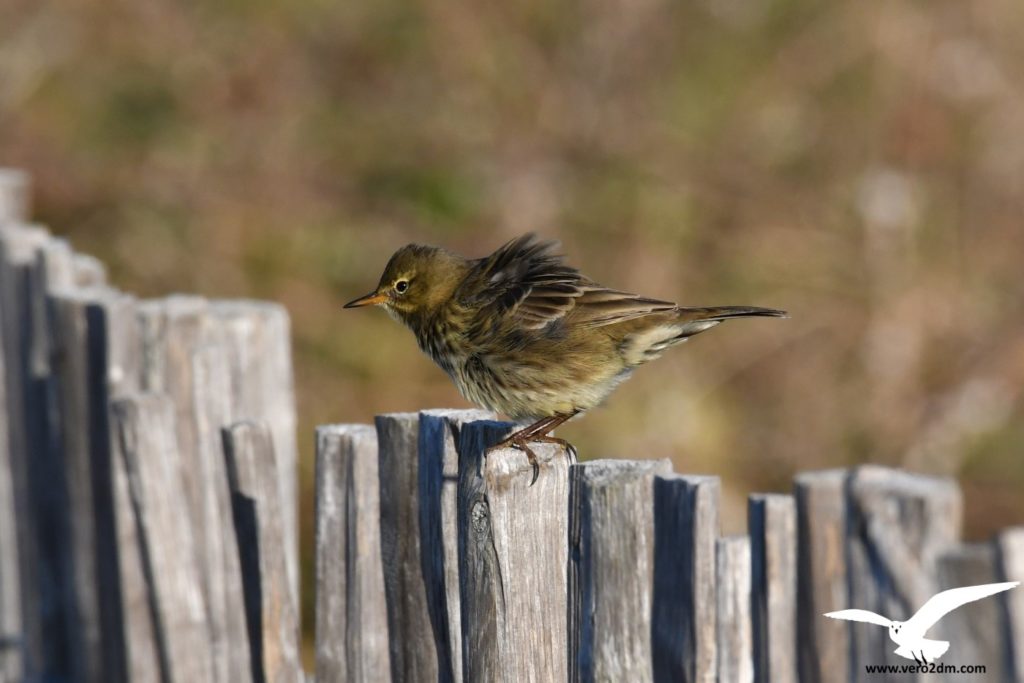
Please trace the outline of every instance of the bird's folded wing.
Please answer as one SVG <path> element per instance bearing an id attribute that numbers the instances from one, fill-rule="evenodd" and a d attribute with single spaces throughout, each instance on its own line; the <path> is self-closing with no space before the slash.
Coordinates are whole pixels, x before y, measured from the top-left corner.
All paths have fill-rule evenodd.
<path id="1" fill-rule="evenodd" d="M 574 323 L 588 326 L 599 326 L 639 317 L 657 311 L 674 310 L 675 304 L 604 288 L 579 274 L 577 270 L 565 264 L 559 255 L 551 253 L 558 243 L 538 240 L 535 235 L 527 234 L 504 245 L 489 256 L 476 262 L 456 293 L 460 303 L 479 310 L 480 324 L 490 324 L 505 316 L 523 330 L 537 330 L 571 314 Z"/>
<path id="2" fill-rule="evenodd" d="M 552 320 L 564 316 L 566 311 L 573 307 L 575 298 L 579 296 L 579 273 L 562 262 L 561 257 L 550 253 L 557 243 L 537 240 L 534 235 L 528 234 L 505 244 L 488 257 L 477 260 L 455 294 L 456 299 L 463 305 L 478 310 L 478 316 L 491 324 L 505 316 L 514 317 L 521 326 L 528 328 L 540 328 Z"/>
<path id="3" fill-rule="evenodd" d="M 913 629 L 922 634 L 949 612 L 967 603 L 975 601 L 1015 587 L 1020 582 L 1003 582 L 956 588 L 940 592 L 931 598 L 906 622 L 907 628 Z"/>
<path id="4" fill-rule="evenodd" d="M 831 618 L 870 623 L 885 627 L 891 626 L 891 620 L 883 616 L 867 610 L 857 609 L 848 609 L 827 613 L 823 615 Z"/>

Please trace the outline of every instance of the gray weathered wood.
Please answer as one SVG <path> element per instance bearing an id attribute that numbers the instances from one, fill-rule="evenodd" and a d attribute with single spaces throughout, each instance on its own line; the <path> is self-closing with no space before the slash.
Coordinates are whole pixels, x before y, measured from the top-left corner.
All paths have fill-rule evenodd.
<path id="1" fill-rule="evenodd" d="M 994 681 L 1009 681 L 1012 654 L 1003 595 L 996 595 L 961 606 L 944 616 L 926 635 L 930 638 L 950 641 L 950 648 L 940 661 L 948 665 L 984 664 L 986 668 L 984 679 Z M 1000 580 L 995 546 L 989 542 L 950 547 L 936 559 L 936 591 L 996 582 Z M 952 682 L 963 679 L 963 674 L 950 673 L 939 678 Z M 911 613 L 916 612 L 921 604 L 911 605 Z"/>
<path id="2" fill-rule="evenodd" d="M 1024 683 L 1024 527 L 1014 527 L 1003 531 L 997 536 L 996 540 L 999 581 L 1019 581 L 1023 585 L 1002 595 L 1006 610 L 1008 632 L 1007 636 L 1012 656 L 1011 665 L 1012 675 L 1011 680 L 1015 683 Z"/>
<path id="3" fill-rule="evenodd" d="M 298 605 L 298 547 L 297 476 L 298 454 L 296 438 L 296 413 L 291 353 L 290 320 L 286 309 L 279 304 L 250 300 L 215 300 L 210 302 L 209 314 L 218 323 L 228 349 L 235 419 L 253 419 L 265 422 L 270 428 L 274 445 L 284 538 L 282 546 L 288 572 L 293 601 Z"/>
<path id="4" fill-rule="evenodd" d="M 570 469 L 570 556 L 569 577 L 570 681 L 630 680 L 635 681 L 652 681 L 651 648 L 651 621 L 654 541 L 653 478 L 672 472 L 669 460 L 652 461 L 599 460 L 573 465 Z"/>
<path id="5" fill-rule="evenodd" d="M 220 444 L 220 429 L 236 417 L 231 414 L 229 388 L 221 385 L 219 395 L 210 395 L 207 390 L 219 387 L 196 387 L 195 358 L 199 349 L 212 343 L 214 339 L 206 299 L 188 296 L 173 296 L 140 303 L 140 316 L 144 345 L 143 387 L 148 391 L 164 393 L 171 398 L 175 409 L 176 441 L 180 459 L 184 498 L 183 512 L 191 524 L 195 561 L 198 567 L 203 611 L 206 615 L 211 636 L 207 644 L 214 659 L 214 675 L 221 681 L 226 674 L 224 591 L 224 556 L 218 499 L 228 497 Z M 213 383 L 221 379 L 211 374 L 207 379 Z M 205 418 L 205 411 L 210 411 L 213 422 Z M 200 432 L 201 419 L 205 428 Z"/>
<path id="6" fill-rule="evenodd" d="M 107 274 L 106 267 L 96 258 L 88 255 L 76 253 L 73 256 L 73 277 L 75 285 L 82 288 L 97 287 L 103 286 L 107 284 Z"/>
<path id="7" fill-rule="evenodd" d="M 716 547 L 717 631 L 718 680 L 739 683 L 751 683 L 754 679 L 753 652 L 751 614 L 751 556 L 750 538 L 745 535 L 718 539 Z"/>
<path id="8" fill-rule="evenodd" d="M 132 510 L 123 458 L 117 458 L 113 452 L 109 405 L 112 399 L 137 392 L 140 380 L 141 346 L 135 300 L 128 296 L 112 292 L 88 306 L 86 311 L 89 355 L 89 421 L 90 465 L 93 487 L 96 571 L 102 636 L 104 680 L 116 683 L 129 680 L 129 650 L 132 657 L 155 663 L 156 652 L 150 630 L 151 622 L 136 535 L 137 527 Z M 142 596 L 135 611 L 127 609 L 130 596 Z M 137 617 L 133 620 L 124 618 L 126 614 Z"/>
<path id="9" fill-rule="evenodd" d="M 793 496 L 776 494 L 754 494 L 749 499 L 748 520 L 751 548 L 752 595 L 751 600 L 755 679 L 760 683 L 797 683 L 796 605 L 797 601 L 796 532 L 796 506 Z"/>
<path id="10" fill-rule="evenodd" d="M 961 501 L 959 489 L 953 480 L 922 476 L 876 466 L 864 466 L 853 470 L 847 483 L 848 507 L 848 525 L 847 550 L 849 598 L 851 606 L 885 615 L 893 619 L 907 619 L 937 591 L 936 567 L 939 556 L 954 545 L 959 537 L 961 518 Z M 866 672 L 863 665 L 895 661 L 887 631 L 870 624 L 851 622 L 853 680 L 874 683 L 887 677 Z M 892 674 L 892 680 L 903 679 L 902 675 Z"/>
<path id="11" fill-rule="evenodd" d="M 71 643 L 64 598 L 69 582 L 67 558 L 63 542 L 67 535 L 64 500 L 66 485 L 59 460 L 59 445 L 52 427 L 57 420 L 50 363 L 52 346 L 46 304 L 51 289 L 65 284 L 63 264 L 71 259 L 66 243 L 53 237 L 39 227 L 7 223 L 0 225 L 0 303 L 3 331 L 5 390 L 8 412 L 9 467 L 15 514 L 19 589 L 22 667 L 27 677 L 65 677 L 71 674 Z"/>
<path id="12" fill-rule="evenodd" d="M 651 630 L 654 679 L 706 683 L 713 683 L 717 678 L 717 646 L 715 566 L 715 546 L 719 533 L 720 482 L 717 477 L 670 475 L 654 479 L 654 597 Z"/>
<path id="13" fill-rule="evenodd" d="M 823 613 L 849 608 L 847 589 L 845 470 L 825 470 L 800 473 L 795 479 L 794 491 L 797 513 L 797 635 L 800 679 L 801 683 L 841 683 L 849 680 L 851 673 L 850 667 L 848 622 L 823 617 Z"/>
<path id="14" fill-rule="evenodd" d="M 316 674 L 319 681 L 375 682 L 390 677 L 388 629 L 381 556 L 377 438 L 374 429 L 365 425 L 331 425 L 317 427 L 316 492 Z"/>
<path id="15" fill-rule="evenodd" d="M 207 615 L 210 627 L 211 646 L 215 680 L 226 683 L 248 680 L 252 677 L 250 654 L 241 571 L 231 505 L 231 497 L 220 430 L 232 420 L 228 351 L 223 343 L 208 343 L 192 349 L 190 371 L 192 395 L 190 403 L 193 412 L 185 418 L 194 421 L 196 481 L 200 507 L 197 511 L 203 533 L 196 540 L 205 544 L 198 552 L 197 559 L 202 567 Z"/>
<path id="16" fill-rule="evenodd" d="M 8 222 L 18 222 L 28 219 L 30 207 L 30 178 L 26 172 L 11 168 L 0 168 L 0 224 Z"/>
<path id="17" fill-rule="evenodd" d="M 55 422 L 50 426 L 59 442 L 59 464 L 67 487 L 62 528 L 68 533 L 62 543 L 69 576 L 62 607 L 69 627 L 69 677 L 74 680 L 89 681 L 111 680 L 105 670 L 100 601 L 102 596 L 97 572 L 99 565 L 94 493 L 95 482 L 102 474 L 92 472 L 97 437 L 106 441 L 106 435 L 93 432 L 95 410 L 106 410 L 106 405 L 95 405 L 93 367 L 104 362 L 89 351 L 89 309 L 113 294 L 107 290 L 64 289 L 51 296 L 49 318 L 53 336 L 52 361 Z"/>
<path id="18" fill-rule="evenodd" d="M 269 427 L 263 423 L 247 421 L 236 423 L 223 429 L 224 451 L 232 494 L 232 503 L 243 581 L 254 680 L 270 683 L 294 683 L 300 680 L 298 605 L 293 600 L 286 564 L 285 540 L 273 440 Z"/>
<path id="19" fill-rule="evenodd" d="M 209 631 L 195 558 L 191 524 L 180 512 L 185 499 L 182 483 L 182 465 L 176 444 L 173 403 L 165 396 L 157 394 L 141 394 L 116 400 L 112 406 L 116 436 L 115 449 L 125 464 L 129 496 L 137 528 L 137 547 L 141 557 L 141 570 L 148 586 L 153 635 L 158 655 L 157 670 L 164 681 L 201 683 L 212 680 L 213 674 L 209 646 Z"/>
<path id="20" fill-rule="evenodd" d="M 203 596 L 210 623 L 217 680 L 234 680 L 248 668 L 244 645 L 234 645 L 240 637 L 240 603 L 235 552 L 219 430 L 227 424 L 244 419 L 266 420 L 272 427 L 278 471 L 274 480 L 279 484 L 284 538 L 280 549 L 287 565 L 293 603 L 297 605 L 297 549 L 293 527 L 296 499 L 293 491 L 295 472 L 294 413 L 291 382 L 287 318 L 280 307 L 245 301 L 208 302 L 198 297 L 175 296 L 143 303 L 140 314 L 145 344 L 143 383 L 148 389 L 168 392 L 175 402 L 179 443 L 185 463 L 185 489 L 196 542 L 197 561 L 202 569 Z"/>
<path id="21" fill-rule="evenodd" d="M 380 511 L 381 549 L 390 639 L 390 662 L 393 680 L 397 682 L 439 679 L 438 655 L 434 642 L 422 571 L 418 473 L 418 413 L 402 413 L 378 416 L 376 421 L 379 449 Z"/>
<path id="22" fill-rule="evenodd" d="M 419 526 L 421 548 L 429 549 L 421 554 L 421 568 L 425 586 L 427 605 L 438 655 L 439 681 L 462 681 L 461 611 L 459 594 L 458 563 L 458 506 L 457 502 L 458 464 L 457 440 L 462 427 L 469 422 L 493 419 L 495 414 L 480 410 L 427 410 L 419 413 L 418 464 Z"/>
<path id="23" fill-rule="evenodd" d="M 8 429 L 10 413 L 7 402 L 4 344 L 0 338 L 0 644 L 0 683 L 19 681 L 24 677 L 22 647 L 21 586 L 19 558 L 16 493 L 14 487 L 14 466 Z M 2 311 L 3 299 L 0 295 L 0 336 L 12 333 L 10 328 L 2 327 L 4 317 Z"/>
<path id="24" fill-rule="evenodd" d="M 533 473 L 524 453 L 508 448 L 484 454 L 487 448 L 509 434 L 513 424 L 493 422 L 478 422 L 464 426 L 459 436 L 459 570 L 462 622 L 463 671 L 465 681 L 563 681 L 568 675 L 567 616 L 566 612 L 568 547 L 568 473 L 571 457 L 563 450 L 547 443 L 532 446 L 541 464 L 536 484 L 530 486 Z"/>
<path id="25" fill-rule="evenodd" d="M 9 505 L 12 509 L 13 553 L 3 558 L 4 566 L 10 567 L 8 576 L 18 581 L 10 594 L 11 606 L 3 618 L 14 630 L 9 636 L 13 644 L 8 648 L 5 666 L 25 676 L 40 675 L 44 635 L 41 616 L 36 608 L 41 599 L 38 577 L 40 562 L 35 523 L 35 507 L 31 492 L 31 466 L 28 460 L 30 432 L 27 417 L 26 393 L 29 381 L 30 309 L 28 303 L 28 270 L 35 257 L 35 249 L 46 237 L 44 232 L 0 221 L 0 325 L 4 371 L 7 462 L 10 485 Z M 16 213 L 8 199 L 6 220 L 14 219 Z M 7 176 L 8 184 L 15 176 Z M 15 605 L 21 611 L 14 613 Z"/>
<path id="26" fill-rule="evenodd" d="M 143 332 L 144 358 L 142 385 L 145 391 L 165 393 L 173 402 L 175 410 L 176 438 L 182 461 L 187 513 L 190 517 L 196 537 L 198 558 L 202 568 L 207 569 L 205 533 L 203 477 L 199 459 L 193 367 L 193 355 L 199 347 L 209 342 L 206 300 L 198 297 L 173 296 L 163 299 L 142 301 L 140 305 L 140 320 Z"/>

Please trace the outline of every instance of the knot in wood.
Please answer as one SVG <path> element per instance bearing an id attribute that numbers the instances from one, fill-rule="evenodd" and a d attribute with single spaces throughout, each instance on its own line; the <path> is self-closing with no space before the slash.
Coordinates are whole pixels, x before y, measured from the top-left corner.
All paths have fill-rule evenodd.
<path id="1" fill-rule="evenodd" d="M 489 507 L 485 498 L 478 498 L 473 504 L 471 508 L 470 515 L 471 523 L 474 534 L 489 534 L 490 530 L 489 517 Z"/>

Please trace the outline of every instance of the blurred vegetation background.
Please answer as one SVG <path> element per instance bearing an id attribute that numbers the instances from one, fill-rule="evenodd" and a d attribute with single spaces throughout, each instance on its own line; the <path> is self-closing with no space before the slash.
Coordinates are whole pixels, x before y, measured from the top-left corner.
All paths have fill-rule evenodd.
<path id="1" fill-rule="evenodd" d="M 465 404 L 442 373 L 419 353 L 410 334 L 378 311 L 341 311 L 340 304 L 371 289 L 392 250 L 408 242 L 434 243 L 477 257 L 529 229 L 561 240 L 571 262 L 604 284 L 693 305 L 748 304 L 787 308 L 792 319 L 731 322 L 642 369 L 600 409 L 560 430 L 587 457 L 671 457 L 680 471 L 721 474 L 727 503 L 726 530 L 743 529 L 749 490 L 787 490 L 795 470 L 875 462 L 957 477 L 966 492 L 966 535 L 977 539 L 1024 518 L 1024 4 L 1016 0 L 911 0 L 812 2 L 808 0 L 514 0 L 498 3 L 421 0 L 172 2 L 4 0 L 0 7 L 0 163 L 33 173 L 36 218 L 108 264 L 115 284 L 146 296 L 188 291 L 214 297 L 261 297 L 283 302 L 292 314 L 301 430 L 304 564 L 311 571 L 313 428 L 320 423 L 370 421 L 375 413 Z"/>

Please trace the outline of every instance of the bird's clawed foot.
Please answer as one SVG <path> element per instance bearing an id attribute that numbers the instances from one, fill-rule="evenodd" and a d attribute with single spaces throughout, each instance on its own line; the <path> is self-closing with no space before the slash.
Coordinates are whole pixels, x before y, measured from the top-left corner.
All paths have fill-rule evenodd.
<path id="1" fill-rule="evenodd" d="M 553 443 L 565 448 L 570 455 L 572 462 L 576 460 L 577 453 L 575 447 L 565 440 L 547 434 L 575 414 L 575 413 L 544 418 L 526 427 L 515 432 L 507 438 L 486 450 L 485 454 L 501 448 L 511 447 L 523 451 L 532 469 L 533 474 L 530 484 L 531 488 L 539 476 L 539 461 L 535 452 L 527 445 L 532 442 Z"/>
<path id="2" fill-rule="evenodd" d="M 530 484 L 531 487 L 536 481 L 539 475 L 540 468 L 538 459 L 536 454 L 528 445 L 528 439 L 517 439 L 515 433 L 512 436 L 493 446 L 487 449 L 485 453 L 488 454 L 492 451 L 510 447 L 521 451 L 525 454 L 532 469 L 532 478 Z M 532 439 L 538 441 L 541 439 Z"/>
<path id="3" fill-rule="evenodd" d="M 565 449 L 570 456 L 571 462 L 575 463 L 577 459 L 577 451 L 574 445 L 563 439 L 551 436 L 539 436 L 532 439 L 533 442 L 551 443 L 555 444 Z"/>

